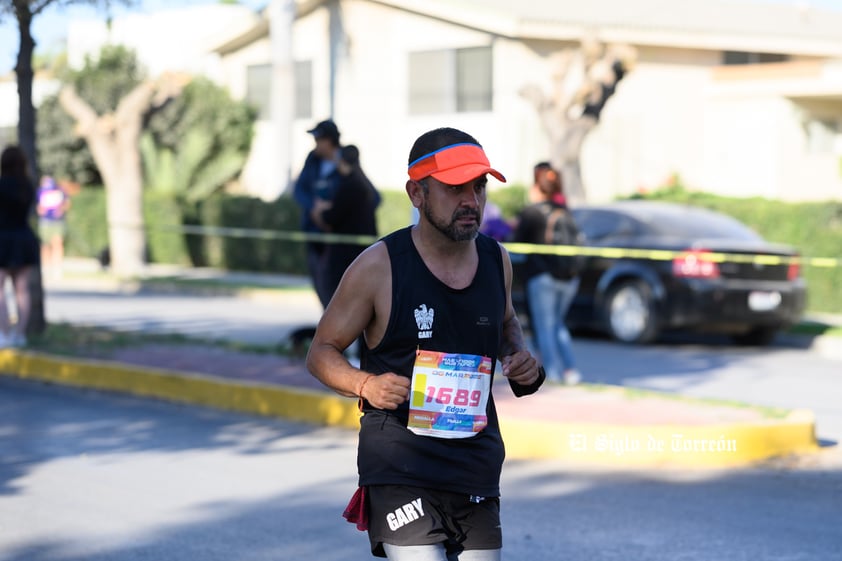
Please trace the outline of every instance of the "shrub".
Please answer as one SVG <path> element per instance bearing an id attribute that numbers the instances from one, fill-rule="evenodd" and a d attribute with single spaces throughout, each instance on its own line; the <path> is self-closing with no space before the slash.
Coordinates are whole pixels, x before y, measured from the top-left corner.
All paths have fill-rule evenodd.
<path id="1" fill-rule="evenodd" d="M 290 196 L 283 196 L 269 203 L 253 197 L 216 194 L 197 204 L 178 203 L 164 196 L 147 193 L 144 201 L 150 258 L 154 262 L 210 266 L 234 270 L 302 274 L 307 272 L 303 241 L 294 240 L 224 236 L 216 234 L 189 234 L 177 231 L 181 224 L 288 232 L 299 232 L 299 209 Z M 744 222 L 769 241 L 795 246 L 805 257 L 839 257 L 842 253 L 842 202 L 804 203 L 793 204 L 757 198 L 739 199 L 690 192 L 678 186 L 637 197 L 691 204 L 722 212 Z M 107 244 L 104 194 L 101 188 L 85 187 L 72 199 L 73 205 L 68 216 L 67 254 L 94 258 Z M 842 294 L 836 287 L 842 286 L 842 267 L 804 266 L 803 272 L 808 284 L 809 310 L 833 313 L 842 312 Z M 381 190 L 382 202 L 377 212 L 379 235 L 383 236 L 410 223 L 413 209 L 404 191 Z M 525 187 L 513 186 L 490 190 L 489 199 L 500 207 L 506 217 L 514 217 L 525 201 Z"/>

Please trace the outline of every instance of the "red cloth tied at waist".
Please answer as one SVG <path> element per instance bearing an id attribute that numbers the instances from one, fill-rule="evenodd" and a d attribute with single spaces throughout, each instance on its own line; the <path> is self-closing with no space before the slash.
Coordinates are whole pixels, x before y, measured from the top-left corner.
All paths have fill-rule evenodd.
<path id="1" fill-rule="evenodd" d="M 343 512 L 343 517 L 349 522 L 355 524 L 357 529 L 361 531 L 368 531 L 368 511 L 366 501 L 366 494 L 365 487 L 359 487 L 354 494 Z"/>

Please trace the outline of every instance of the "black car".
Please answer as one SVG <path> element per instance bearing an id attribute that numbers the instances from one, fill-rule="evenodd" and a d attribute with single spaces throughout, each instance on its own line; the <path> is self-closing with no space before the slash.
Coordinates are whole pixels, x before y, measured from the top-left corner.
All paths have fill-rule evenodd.
<path id="1" fill-rule="evenodd" d="M 660 202 L 632 200 L 600 205 L 589 205 L 574 209 L 573 213 L 584 235 L 586 251 L 607 253 L 585 257 L 578 293 L 565 319 L 569 328 L 599 330 L 622 342 L 643 343 L 654 341 L 663 331 L 679 329 L 730 334 L 739 344 L 762 345 L 769 343 L 778 332 L 798 322 L 806 305 L 806 286 L 797 263 L 790 259 L 799 255 L 794 248 L 767 242 L 745 225 L 730 217 L 703 208 Z M 622 256 L 614 256 L 605 248 L 620 248 Z M 512 255 L 517 277 L 519 255 Z"/>

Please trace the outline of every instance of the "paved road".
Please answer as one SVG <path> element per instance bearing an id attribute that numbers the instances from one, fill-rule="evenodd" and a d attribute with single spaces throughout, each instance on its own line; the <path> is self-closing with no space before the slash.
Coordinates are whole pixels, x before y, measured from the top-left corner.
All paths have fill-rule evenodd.
<path id="1" fill-rule="evenodd" d="M 694 396 L 737 400 L 751 403 L 789 408 L 807 408 L 817 414 L 818 437 L 827 443 L 842 442 L 842 411 L 838 396 L 842 396 L 842 361 L 783 341 L 769 348 L 743 348 L 731 345 L 725 338 L 710 337 L 705 339 L 675 338 L 664 344 L 640 347 L 617 344 L 606 340 L 578 338 L 574 341 L 577 359 L 587 381 L 674 392 Z M 315 325 L 322 311 L 314 294 L 309 290 L 291 291 L 285 297 L 266 300 L 245 300 L 240 298 L 168 294 L 133 294 L 64 289 L 49 291 L 46 309 L 49 320 L 105 325 L 115 328 L 156 332 L 174 332 L 200 337 L 224 338 L 261 344 L 273 344 L 286 337 L 290 331 L 303 325 Z"/>
<path id="2" fill-rule="evenodd" d="M 49 290 L 45 304 L 47 321 L 107 326 L 116 329 L 157 333 L 177 333 L 200 338 L 223 339 L 261 345 L 273 345 L 286 338 L 290 331 L 304 325 L 316 325 L 322 312 L 316 295 L 310 290 L 292 290 L 282 299 L 240 298 L 228 296 L 209 296 L 178 294 L 117 292 L 83 288 Z"/>
<path id="3" fill-rule="evenodd" d="M 365 537 L 339 516 L 355 485 L 355 431 L 320 428 L 123 396 L 0 378 L 0 561 L 217 561 L 368 560 Z M 634 473 L 575 471 L 559 462 L 507 462 L 503 479 L 504 560 L 683 561 L 814 561 L 838 560 L 842 542 L 842 471 L 810 468 Z"/>

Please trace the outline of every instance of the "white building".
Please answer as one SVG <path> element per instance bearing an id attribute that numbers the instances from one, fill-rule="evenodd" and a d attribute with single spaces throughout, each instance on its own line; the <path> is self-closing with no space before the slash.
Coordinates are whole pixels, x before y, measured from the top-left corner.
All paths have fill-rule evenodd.
<path id="1" fill-rule="evenodd" d="M 480 140 L 493 162 L 513 183 L 530 184 L 532 164 L 551 155 L 534 109 L 517 92 L 527 83 L 549 84 L 552 55 L 591 35 L 610 43 L 630 43 L 639 51 L 638 65 L 621 83 L 583 147 L 582 173 L 591 201 L 658 187 L 677 173 L 690 188 L 736 196 L 759 196 L 788 200 L 842 199 L 842 12 L 824 12 L 802 4 L 761 4 L 743 0 L 306 0 L 273 0 L 259 16 L 240 6 L 207 5 L 115 20 L 109 34 L 102 24 L 70 24 L 69 47 L 72 62 L 109 40 L 124 42 L 135 48 L 151 71 L 184 70 L 203 73 L 226 85 L 235 97 L 249 99 L 262 109 L 253 150 L 242 180 L 251 192 L 270 199 L 285 190 L 314 144 L 306 131 L 323 118 L 335 118 L 344 142 L 358 144 L 366 171 L 379 188 L 403 188 L 408 150 L 418 134 L 441 125 L 462 128 Z"/>
<path id="2" fill-rule="evenodd" d="M 786 5 L 766 5 L 716 0 L 521 0 L 343 0 L 338 2 L 300 1 L 293 34 L 293 56 L 302 76 L 310 68 L 311 112 L 306 116 L 296 107 L 294 161 L 302 161 L 309 144 L 304 132 L 314 121 L 332 114 L 343 132 L 343 139 L 360 145 L 365 167 L 378 186 L 402 186 L 405 181 L 404 165 L 411 142 L 421 131 L 447 124 L 471 132 L 484 144 L 493 162 L 516 182 L 530 183 L 532 164 L 550 156 L 534 110 L 516 93 L 524 84 L 549 79 L 551 54 L 574 45 L 589 32 L 608 42 L 630 43 L 639 50 L 639 62 L 607 104 L 600 123 L 586 141 L 581 165 L 589 196 L 595 201 L 658 186 L 676 172 L 692 188 L 738 196 L 760 196 L 790 200 L 842 198 L 842 15 Z M 460 106 L 460 96 L 477 93 L 477 87 L 486 88 L 486 106 Z"/>
<path id="3" fill-rule="evenodd" d="M 582 158 L 583 177 L 592 201 L 659 187 L 676 173 L 691 188 L 735 196 L 759 196 L 789 200 L 842 199 L 842 13 L 824 12 L 801 5 L 759 4 L 735 0 L 521 0 L 295 0 L 274 0 L 254 28 L 217 48 L 228 76 L 239 75 L 231 89 L 251 98 L 266 100 L 265 123 L 250 169 L 255 177 L 274 178 L 274 187 L 263 181 L 263 193 L 284 189 L 288 174 L 295 175 L 313 143 L 306 130 L 329 115 L 339 124 L 345 142 L 359 144 L 366 171 L 380 188 L 401 188 L 405 181 L 405 163 L 411 142 L 423 131 L 443 125 L 466 129 L 481 141 L 495 164 L 514 182 L 529 184 L 534 162 L 549 158 L 548 145 L 533 108 L 517 94 L 522 85 L 537 82 L 549 89 L 552 53 L 575 46 L 589 33 L 609 43 L 628 43 L 638 48 L 639 62 L 607 104 L 600 123 L 585 142 Z M 269 104 L 273 59 L 277 76 L 279 66 L 291 65 L 294 91 Z M 284 9 L 295 11 L 289 38 Z M 277 169 L 288 158 L 293 164 L 288 170 Z"/>
<path id="4" fill-rule="evenodd" d="M 17 136 L 17 127 L 19 116 L 19 102 L 16 77 L 13 71 L 4 76 L 0 76 L 0 147 L 12 142 Z M 61 85 L 50 73 L 36 72 L 33 81 L 33 104 L 37 107 L 46 98 L 56 93 Z"/>

